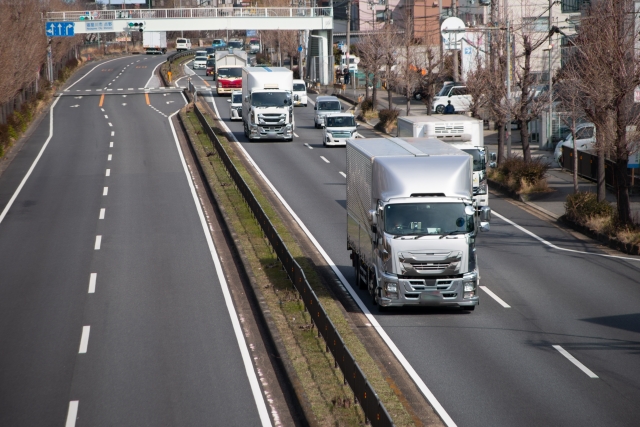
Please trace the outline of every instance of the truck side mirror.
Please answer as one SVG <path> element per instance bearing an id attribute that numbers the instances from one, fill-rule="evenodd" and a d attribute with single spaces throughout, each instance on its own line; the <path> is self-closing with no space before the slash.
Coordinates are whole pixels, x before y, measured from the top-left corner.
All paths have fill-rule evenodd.
<path id="1" fill-rule="evenodd" d="M 480 209 L 480 218 L 481 222 L 490 222 L 491 216 L 491 208 L 487 206 L 482 206 Z"/>
<path id="2" fill-rule="evenodd" d="M 495 162 L 496 160 L 497 162 L 497 154 L 495 152 L 491 152 L 490 155 L 490 160 Z"/>
<path id="3" fill-rule="evenodd" d="M 317 106 L 318 105 L 314 106 L 314 110 L 317 110 Z"/>
<path id="4" fill-rule="evenodd" d="M 231 99 L 227 99 L 227 102 L 230 103 L 231 103 Z"/>
<path id="5" fill-rule="evenodd" d="M 377 234 L 377 227 L 374 223 L 374 225 L 371 225 L 371 231 L 373 234 Z"/>
<path id="6" fill-rule="evenodd" d="M 377 214 L 376 210 L 370 210 L 367 212 L 368 220 L 371 224 L 376 225 L 377 223 Z"/>

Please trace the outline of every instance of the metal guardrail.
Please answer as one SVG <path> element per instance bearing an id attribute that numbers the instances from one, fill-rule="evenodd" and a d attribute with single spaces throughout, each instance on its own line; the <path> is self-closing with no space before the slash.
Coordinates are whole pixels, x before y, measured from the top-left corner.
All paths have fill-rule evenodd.
<path id="1" fill-rule="evenodd" d="M 345 344 L 342 338 L 322 306 L 318 298 L 308 282 L 302 269 L 288 250 L 285 244 L 253 193 L 238 171 L 197 105 L 194 102 L 194 111 L 205 132 L 211 140 L 231 178 L 248 205 L 297 291 L 299 292 L 318 332 L 318 336 L 322 336 L 326 344 L 326 349 L 332 353 L 336 366 L 342 371 L 345 383 L 349 385 L 353 392 L 356 400 L 362 408 L 366 418 L 374 427 L 389 427 L 395 426 L 388 412 Z"/>
<path id="2" fill-rule="evenodd" d="M 121 19 L 171 19 L 194 18 L 239 17 L 288 17 L 299 18 L 304 17 L 333 16 L 333 9 L 328 7 L 228 7 L 221 7 L 217 8 L 188 8 L 154 9 L 129 9 L 107 10 L 48 12 L 42 15 L 44 21 L 71 21 L 102 20 L 111 21 Z"/>
<path id="3" fill-rule="evenodd" d="M 592 181 L 597 182 L 597 167 L 598 155 L 578 150 L 578 175 Z M 611 187 L 615 187 L 616 181 L 615 171 L 616 165 L 611 159 L 605 159 L 605 184 Z M 571 172 L 573 171 L 573 147 L 562 146 L 562 162 L 561 167 Z M 629 179 L 629 183 L 634 183 L 629 187 L 631 192 L 636 193 L 640 193 L 640 177 L 636 175 L 632 181 L 631 169 L 627 169 Z"/>

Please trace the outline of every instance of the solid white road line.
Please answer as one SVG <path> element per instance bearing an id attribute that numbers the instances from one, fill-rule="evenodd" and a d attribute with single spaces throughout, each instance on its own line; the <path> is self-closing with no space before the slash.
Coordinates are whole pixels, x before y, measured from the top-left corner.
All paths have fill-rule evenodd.
<path id="1" fill-rule="evenodd" d="M 96 250 L 100 250 L 102 237 L 101 235 L 97 235 L 96 238 L 94 248 Z"/>
<path id="2" fill-rule="evenodd" d="M 478 286 L 496 301 L 505 308 L 511 308 L 511 306 L 506 303 L 499 297 L 485 286 Z"/>
<path id="3" fill-rule="evenodd" d="M 150 78 L 145 85 L 145 88 L 148 87 L 151 81 L 155 76 L 155 73 L 156 69 L 163 63 L 159 63 L 153 70 Z"/>
<path id="4" fill-rule="evenodd" d="M 90 326 L 83 326 L 82 334 L 81 339 L 79 350 L 79 354 L 83 354 L 87 353 L 89 339 L 90 331 Z"/>
<path id="5" fill-rule="evenodd" d="M 351 295 L 376 331 L 391 350 L 398 361 L 404 368 L 421 392 L 430 403 L 443 422 L 448 427 L 456 427 L 455 423 L 405 357 L 388 335 L 354 290 L 333 261 L 301 220 L 258 166 L 243 146 L 235 137 L 224 121 L 221 121 L 222 126 L 232 137 L 249 162 L 269 187 L 308 237 L 324 259 Z M 213 104 L 217 117 L 220 117 L 215 101 Z M 314 104 L 312 100 L 309 100 L 310 103 Z"/>
<path id="6" fill-rule="evenodd" d="M 69 406 L 65 427 L 75 427 L 75 425 L 77 417 L 79 401 L 75 400 L 77 401 L 70 401 Z"/>
<path id="7" fill-rule="evenodd" d="M 503 216 L 492 210 L 492 214 L 534 238 L 544 244 L 554 249 L 574 253 L 597 256 L 608 258 L 636 261 L 640 262 L 640 257 L 635 257 L 637 258 L 604 254 L 589 252 L 563 248 L 557 246 L 547 241 L 528 230 Z"/>
<path id="8" fill-rule="evenodd" d="M 59 101 L 60 97 L 57 97 L 51 106 L 49 114 L 50 116 L 50 124 L 49 135 L 47 139 L 27 172 L 12 196 L 3 210 L 0 214 L 0 224 L 3 220 L 30 176 L 38 162 L 42 156 L 50 141 L 53 135 L 53 110 L 58 101 Z"/>
<path id="9" fill-rule="evenodd" d="M 104 187 L 103 192 L 103 196 L 107 196 L 108 194 L 108 187 Z"/>
<path id="10" fill-rule="evenodd" d="M 568 352 L 559 345 L 553 345 L 553 349 L 554 348 L 581 370 L 591 378 L 597 379 L 599 377 L 584 365 L 580 362 Z"/>
<path id="11" fill-rule="evenodd" d="M 111 161 L 112 160 L 112 156 L 110 153 L 108 156 L 108 161 Z"/>
<path id="12" fill-rule="evenodd" d="M 243 332 L 232 300 L 227 282 L 215 247 L 197 194 L 184 157 L 182 152 L 172 119 L 177 112 L 169 116 L 169 123 L 172 131 L 176 146 L 191 192 L 213 262 L 229 314 L 246 372 L 261 422 L 263 426 L 272 426 L 271 422 L 264 398 L 257 377 Z"/>
<path id="13" fill-rule="evenodd" d="M 110 176 L 110 169 L 106 169 L 106 175 L 107 177 Z"/>
<path id="14" fill-rule="evenodd" d="M 320 156 L 321 159 L 327 163 L 330 163 L 330 161 L 323 156 Z"/>
<path id="15" fill-rule="evenodd" d="M 104 219 L 105 217 L 105 212 L 106 212 L 105 208 L 101 208 L 100 210 L 99 219 Z"/>
<path id="16" fill-rule="evenodd" d="M 90 279 L 88 293 L 95 293 L 96 282 L 97 278 L 97 273 L 91 273 L 90 275 Z"/>

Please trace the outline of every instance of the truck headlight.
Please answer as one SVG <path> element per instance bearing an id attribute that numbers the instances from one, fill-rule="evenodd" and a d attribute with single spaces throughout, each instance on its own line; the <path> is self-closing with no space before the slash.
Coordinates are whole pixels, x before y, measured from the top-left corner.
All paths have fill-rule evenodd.
<path id="1" fill-rule="evenodd" d="M 220 82 L 219 81 L 217 87 L 220 88 L 222 88 L 222 83 Z"/>
<path id="2" fill-rule="evenodd" d="M 388 292 L 393 292 L 393 293 L 397 292 L 397 283 L 387 282 L 385 284 L 385 290 Z"/>
<path id="3" fill-rule="evenodd" d="M 474 279 L 473 281 L 466 281 L 463 283 L 464 291 L 463 298 L 472 298 L 476 295 L 476 291 L 477 283 Z"/>

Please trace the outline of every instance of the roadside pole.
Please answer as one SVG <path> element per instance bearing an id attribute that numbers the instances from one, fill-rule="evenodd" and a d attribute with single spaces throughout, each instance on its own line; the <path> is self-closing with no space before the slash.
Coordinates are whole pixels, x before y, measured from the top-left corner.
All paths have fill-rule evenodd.
<path id="1" fill-rule="evenodd" d="M 455 49 L 452 50 L 453 56 L 453 79 L 456 83 L 459 79 L 459 73 L 458 52 L 457 45 L 458 41 L 458 37 L 456 33 L 455 46 L 454 44 Z M 451 7 L 452 5 L 452 16 L 457 18 L 457 0 L 452 0 Z"/>
<path id="2" fill-rule="evenodd" d="M 508 15 L 508 0 L 504 0 L 504 9 L 506 24 L 506 47 L 507 51 L 506 54 L 507 62 L 505 67 L 506 71 L 507 106 L 506 129 L 507 158 L 512 158 L 511 145 L 511 74 L 511 51 L 510 28 L 510 23 Z"/>

